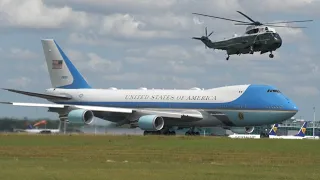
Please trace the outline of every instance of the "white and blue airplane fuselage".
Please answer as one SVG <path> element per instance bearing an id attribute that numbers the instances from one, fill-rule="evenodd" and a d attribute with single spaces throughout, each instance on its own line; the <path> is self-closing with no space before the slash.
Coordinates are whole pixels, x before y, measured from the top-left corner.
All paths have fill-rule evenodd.
<path id="1" fill-rule="evenodd" d="M 93 120 L 93 116 L 120 124 L 129 124 L 133 127 L 138 127 L 147 132 L 155 132 L 163 134 L 173 127 L 184 128 L 207 127 L 220 126 L 231 130 L 237 133 L 253 131 L 253 126 L 279 123 L 292 117 L 298 112 L 298 107 L 275 87 L 267 85 L 238 85 L 215 88 L 203 90 L 198 89 L 194 90 L 154 89 L 93 89 L 78 71 L 54 40 L 45 38 L 42 42 L 44 52 L 51 81 L 52 88 L 47 89 L 45 93 L 36 93 L 10 89 L 5 89 L 10 91 L 26 95 L 44 98 L 54 103 L 52 104 L 22 103 L 12 102 L 2 102 L 14 105 L 24 106 L 47 107 L 52 112 L 57 112 L 61 117 L 65 117 L 72 123 L 81 123 L 90 124 Z"/>

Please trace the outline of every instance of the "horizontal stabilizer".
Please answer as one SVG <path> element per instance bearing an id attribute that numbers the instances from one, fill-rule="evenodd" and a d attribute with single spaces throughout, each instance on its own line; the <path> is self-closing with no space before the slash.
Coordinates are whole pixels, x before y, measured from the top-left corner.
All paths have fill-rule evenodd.
<path id="1" fill-rule="evenodd" d="M 16 93 L 20 94 L 24 94 L 25 95 L 37 97 L 46 99 L 50 100 L 48 99 L 61 100 L 68 100 L 72 98 L 70 97 L 65 96 L 67 95 L 53 95 L 38 93 L 23 91 L 12 89 L 7 89 L 3 88 L 3 90 L 5 90 Z"/>

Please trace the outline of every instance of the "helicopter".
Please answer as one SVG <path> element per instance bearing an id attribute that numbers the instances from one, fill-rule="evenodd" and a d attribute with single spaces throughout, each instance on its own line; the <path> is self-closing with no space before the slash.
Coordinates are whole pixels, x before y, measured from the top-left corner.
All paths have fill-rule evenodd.
<path id="1" fill-rule="evenodd" d="M 269 58 L 273 58 L 275 56 L 271 53 L 281 47 L 282 43 L 282 39 L 273 27 L 301 28 L 307 28 L 305 27 L 299 27 L 276 25 L 277 24 L 314 21 L 312 20 L 305 20 L 291 21 L 277 22 L 263 23 L 254 20 L 245 14 L 239 11 L 236 11 L 240 14 L 247 18 L 250 22 L 242 21 L 220 17 L 203 14 L 197 13 L 191 13 L 197 15 L 215 18 L 229 21 L 238 22 L 234 25 L 247 25 L 246 29 L 244 34 L 239 36 L 235 34 L 232 38 L 227 39 L 213 42 L 208 38 L 213 34 L 213 30 L 209 35 L 207 32 L 207 26 L 205 29 L 205 34 L 201 37 L 192 37 L 192 39 L 199 40 L 205 44 L 205 48 L 209 48 L 213 49 L 224 50 L 227 52 L 227 56 L 226 60 L 229 60 L 230 55 L 253 54 L 256 52 L 260 52 L 261 55 L 270 51 Z"/>

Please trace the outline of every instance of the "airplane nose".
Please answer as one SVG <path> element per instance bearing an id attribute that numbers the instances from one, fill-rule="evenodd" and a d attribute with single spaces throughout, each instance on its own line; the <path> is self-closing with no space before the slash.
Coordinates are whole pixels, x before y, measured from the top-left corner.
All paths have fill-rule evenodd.
<path id="1" fill-rule="evenodd" d="M 292 111 L 295 115 L 299 110 L 299 109 L 296 104 L 291 101 L 288 101 L 289 106 L 289 110 Z"/>

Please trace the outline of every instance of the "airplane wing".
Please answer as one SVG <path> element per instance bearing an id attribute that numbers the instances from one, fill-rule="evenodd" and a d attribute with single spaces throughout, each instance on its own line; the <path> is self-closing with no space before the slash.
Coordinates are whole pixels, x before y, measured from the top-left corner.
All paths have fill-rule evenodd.
<path id="1" fill-rule="evenodd" d="M 170 118 L 184 119 L 187 121 L 195 121 L 200 120 L 203 118 L 202 114 L 198 111 L 196 110 L 184 112 L 174 112 L 158 110 L 140 109 L 134 109 L 126 108 L 112 107 L 92 106 L 82 105 L 78 105 L 58 104 L 48 104 L 32 103 L 12 102 L 0 102 L 2 104 L 9 104 L 15 106 L 36 107 L 52 108 L 57 109 L 69 108 L 82 109 L 90 110 L 94 112 L 106 112 L 123 113 L 130 114 L 135 112 L 139 112 L 149 114 L 158 115 L 163 117 Z"/>
<path id="2" fill-rule="evenodd" d="M 53 95 L 38 93 L 31 92 L 18 90 L 13 89 L 9 89 L 3 88 L 3 90 L 5 90 L 16 93 L 20 94 L 24 94 L 25 95 L 37 97 L 47 99 L 63 100 L 68 100 L 72 98 L 70 97 L 65 96 L 67 95 Z"/>

